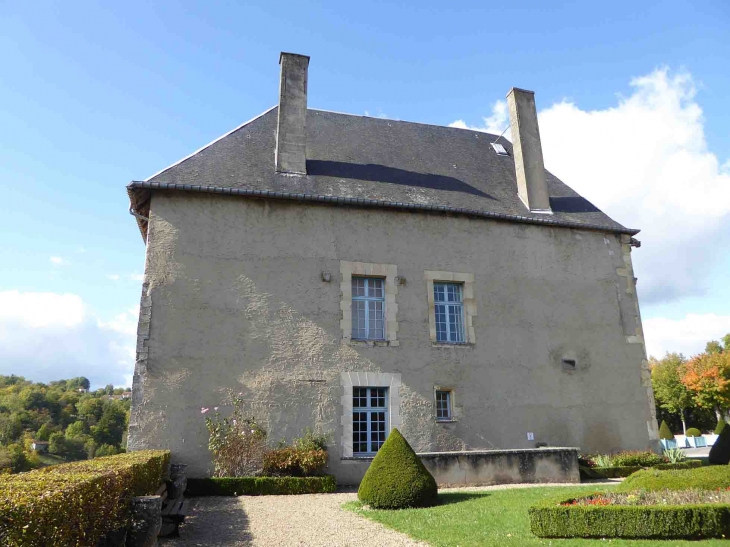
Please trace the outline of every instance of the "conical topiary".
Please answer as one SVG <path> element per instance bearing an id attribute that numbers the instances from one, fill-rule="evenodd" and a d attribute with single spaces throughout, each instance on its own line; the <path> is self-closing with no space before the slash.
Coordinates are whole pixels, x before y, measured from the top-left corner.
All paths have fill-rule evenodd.
<path id="1" fill-rule="evenodd" d="M 376 509 L 394 509 L 410 507 L 427 507 L 435 504 L 437 500 L 437 484 L 433 477 L 398 430 L 394 428 L 374 458 L 361 483 L 358 492 L 358 499 Z"/>
<path id="2" fill-rule="evenodd" d="M 675 439 L 674 438 L 674 436 L 665 421 L 662 421 L 659 429 L 659 433 L 660 439 L 667 440 Z"/>
<path id="3" fill-rule="evenodd" d="M 721 418 L 718 422 L 718 423 L 714 431 L 714 434 L 719 435 L 725 427 L 727 425 L 724 419 Z"/>
<path id="4" fill-rule="evenodd" d="M 730 461 L 730 427 L 725 427 L 720 433 L 714 443 L 710 451 L 708 460 L 711 465 L 727 465 Z"/>

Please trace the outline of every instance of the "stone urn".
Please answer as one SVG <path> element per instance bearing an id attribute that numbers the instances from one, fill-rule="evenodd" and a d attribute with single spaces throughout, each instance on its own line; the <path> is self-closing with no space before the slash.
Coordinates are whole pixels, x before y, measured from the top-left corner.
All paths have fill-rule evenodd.
<path id="1" fill-rule="evenodd" d="M 176 499 L 182 497 L 187 487 L 187 464 L 170 464 L 170 480 L 168 484 L 168 499 Z"/>
<path id="2" fill-rule="evenodd" d="M 161 510 L 162 504 L 162 500 L 160 496 L 141 496 L 132 499 L 131 510 L 131 521 L 126 540 L 126 547 L 157 547 L 157 537 L 162 525 Z"/>

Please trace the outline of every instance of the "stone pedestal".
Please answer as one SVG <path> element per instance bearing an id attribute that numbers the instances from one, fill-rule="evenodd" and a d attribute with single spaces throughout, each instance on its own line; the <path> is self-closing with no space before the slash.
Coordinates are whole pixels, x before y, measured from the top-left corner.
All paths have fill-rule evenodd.
<path id="1" fill-rule="evenodd" d="M 157 536 L 160 530 L 162 522 L 161 515 L 161 507 L 162 501 L 160 496 L 143 496 L 133 498 L 131 510 L 131 524 L 127 536 L 126 543 L 126 547 L 157 547 Z"/>

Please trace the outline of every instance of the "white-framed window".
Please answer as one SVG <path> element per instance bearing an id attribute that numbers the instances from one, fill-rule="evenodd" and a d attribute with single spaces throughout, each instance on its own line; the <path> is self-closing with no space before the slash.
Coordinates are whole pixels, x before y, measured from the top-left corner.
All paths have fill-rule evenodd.
<path id="1" fill-rule="evenodd" d="M 353 428 L 352 445 L 352 454 L 356 456 L 374 455 L 384 443 L 388 432 L 388 388 L 382 387 L 352 387 L 352 424 Z"/>
<path id="2" fill-rule="evenodd" d="M 352 299 L 352 339 L 361 340 L 385 340 L 385 280 L 381 278 L 363 277 L 352 277 L 351 281 Z"/>
<path id="3" fill-rule="evenodd" d="M 447 390 L 436 390 L 435 394 L 436 398 L 436 416 L 437 420 L 446 421 L 452 420 L 452 402 L 451 391 Z"/>
<path id="4" fill-rule="evenodd" d="M 434 294 L 434 304 L 436 331 L 436 338 L 438 342 L 451 343 L 465 343 L 463 296 L 463 286 L 459 283 L 453 283 L 433 282 Z"/>

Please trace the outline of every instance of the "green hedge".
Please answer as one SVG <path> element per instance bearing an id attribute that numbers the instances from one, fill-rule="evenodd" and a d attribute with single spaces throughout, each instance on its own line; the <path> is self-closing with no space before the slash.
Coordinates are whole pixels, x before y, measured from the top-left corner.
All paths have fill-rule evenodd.
<path id="1" fill-rule="evenodd" d="M 528 510 L 531 530 L 536 536 L 550 538 L 626 538 L 667 539 L 690 538 L 695 539 L 730 536 L 730 505 L 710 504 L 678 506 L 562 506 L 560 500 L 552 500 L 533 506 Z"/>
<path id="2" fill-rule="evenodd" d="M 185 495 L 193 497 L 198 496 L 226 496 L 249 495 L 285 495 L 323 493 L 330 493 L 336 491 L 336 477 L 329 475 L 308 477 L 225 477 L 203 478 L 189 478 Z"/>
<path id="3" fill-rule="evenodd" d="M 580 467 L 580 474 L 582 479 L 603 479 L 627 477 L 638 471 L 646 468 L 635 466 L 616 466 L 614 467 L 596 467 L 592 468 Z M 667 470 L 679 470 L 696 468 L 702 466 L 702 461 L 693 459 L 677 463 L 670 463 L 653 465 L 650 469 Z"/>
<path id="4" fill-rule="evenodd" d="M 24 473 L 0 476 L 0 546 L 93 545 L 107 532 L 128 525 L 130 500 L 134 496 L 153 494 L 168 472 L 170 451 L 139 451 L 96 459 L 52 466 Z"/>
<path id="5" fill-rule="evenodd" d="M 637 471 L 616 487 L 616 491 L 624 492 L 641 489 L 655 491 L 664 489 L 675 490 L 682 490 L 690 488 L 705 490 L 715 490 L 719 488 L 724 489 L 730 487 L 730 466 L 704 466 L 693 469 L 683 470 L 658 470 L 652 469 Z"/>

